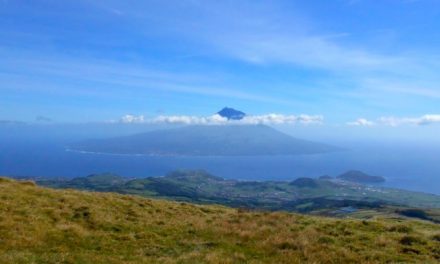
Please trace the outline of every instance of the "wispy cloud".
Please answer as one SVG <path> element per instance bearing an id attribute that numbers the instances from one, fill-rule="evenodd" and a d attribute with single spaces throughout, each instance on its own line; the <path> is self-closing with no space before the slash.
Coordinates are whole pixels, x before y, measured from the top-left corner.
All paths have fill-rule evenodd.
<path id="1" fill-rule="evenodd" d="M 143 115 L 136 116 L 136 115 L 127 114 L 127 115 L 122 116 L 119 121 L 119 122 L 127 124 L 130 123 L 144 123 L 145 121 L 145 119 Z"/>
<path id="2" fill-rule="evenodd" d="M 342 45 L 338 40 L 349 35 L 345 32 L 317 32 L 309 18 L 295 9 L 295 5 L 280 1 L 271 2 L 239 1 L 178 1 L 173 4 L 153 3 L 138 3 L 136 8 L 121 4 L 116 1 L 99 1 L 92 4 L 107 10 L 111 7 L 119 10 L 132 18 L 136 26 L 146 34 L 150 33 L 153 25 L 163 31 L 156 34 L 172 35 L 196 45 L 203 51 L 211 56 L 219 55 L 257 64 L 291 64 L 334 71 L 339 70 L 367 70 L 386 69 L 392 66 L 401 65 L 404 58 L 397 56 L 388 56 L 372 52 L 364 48 Z M 159 14 L 142 12 L 146 9 L 157 10 Z M 161 13 L 171 14 L 163 17 Z"/>
<path id="3" fill-rule="evenodd" d="M 36 115 L 35 121 L 38 122 L 49 123 L 53 122 L 53 119 L 49 117 L 40 115 L 38 115 L 37 117 Z"/>
<path id="4" fill-rule="evenodd" d="M 140 27 L 149 28 L 150 24 L 159 25 L 164 34 L 172 34 L 180 37 L 196 45 L 207 54 L 226 57 L 256 65 L 285 65 L 297 66 L 315 70 L 323 70 L 335 75 L 337 79 L 345 79 L 351 82 L 354 90 L 359 90 L 378 94 L 382 91 L 396 94 L 403 93 L 409 96 L 413 94 L 424 97 L 439 96 L 440 91 L 437 85 L 440 81 L 438 75 L 433 73 L 437 59 L 432 54 L 418 53 L 410 50 L 384 53 L 370 46 L 352 44 L 348 45 L 345 37 L 350 36 L 345 32 L 323 32 L 316 28 L 315 24 L 307 15 L 297 12 L 293 4 L 286 7 L 284 1 L 254 3 L 254 1 L 223 1 L 214 3 L 203 1 L 184 1 L 171 5 L 147 5 L 151 8 L 174 14 L 169 17 L 157 16 L 140 12 L 141 8 L 133 9 L 111 1 L 105 5 L 113 5 L 117 8 L 125 8 L 124 12 L 134 17 Z M 352 4 L 361 1 L 346 1 Z M 327 81 L 332 82 L 331 77 Z"/>
<path id="5" fill-rule="evenodd" d="M 252 101 L 283 104 L 289 104 L 291 101 L 264 94 L 243 90 L 226 83 L 223 77 L 218 72 L 214 74 L 190 71 L 177 73 L 139 64 L 117 62 L 109 60 L 101 60 L 86 58 L 74 58 L 66 56 L 58 56 L 54 55 L 44 58 L 32 56 L 23 58 L 10 58 L 13 54 L 5 55 L 5 60 L 10 60 L 9 66 L 0 75 L 0 80 L 5 79 L 4 84 L 13 81 L 14 85 L 9 86 L 12 89 L 32 90 L 42 85 L 42 92 L 47 91 L 51 92 L 51 87 L 58 87 L 56 80 L 63 80 L 63 90 L 69 94 L 73 93 L 69 90 L 70 84 L 79 82 L 87 84 L 73 88 L 75 94 L 83 94 L 91 96 L 102 94 L 106 96 L 111 86 L 119 94 L 133 92 L 138 93 L 152 91 L 165 91 L 178 93 L 237 99 Z M 27 82 L 30 76 L 36 76 L 31 82 Z M 9 85 L 4 85 L 3 89 L 7 89 Z M 53 88 L 53 90 L 62 91 L 59 89 Z"/>
<path id="6" fill-rule="evenodd" d="M 335 26 L 321 26 L 322 21 L 306 8 L 300 8 L 295 1 L 272 1 L 232 0 L 216 1 L 196 0 L 144 1 L 88 0 L 72 1 L 67 2 L 85 13 L 70 12 L 59 6 L 49 8 L 36 2 L 26 4 L 10 0 L 6 11 L 17 23 L 16 27 L 5 25 L 0 32 L 0 73 L 1 91 L 16 96 L 15 89 L 30 102 L 36 101 L 30 94 L 44 101 L 47 95 L 63 95 L 66 103 L 72 102 L 71 96 L 87 98 L 89 105 L 96 98 L 105 98 L 108 104 L 124 101 L 110 116 L 139 110 L 144 111 L 162 107 L 164 101 L 183 107 L 183 102 L 191 104 L 196 101 L 214 105 L 232 102 L 238 105 L 249 105 L 253 112 L 267 111 L 289 112 L 293 109 L 298 112 L 332 112 L 344 116 L 338 121 L 355 119 L 362 111 L 349 111 L 369 107 L 377 117 L 381 112 L 400 114 L 408 102 L 421 109 L 414 113 L 431 112 L 432 101 L 440 99 L 439 57 L 433 45 L 427 45 L 399 43 L 399 29 L 381 30 L 369 23 L 345 27 L 342 23 L 353 16 L 344 14 L 335 18 Z M 370 38 L 381 37 L 390 32 L 396 33 L 396 38 L 389 39 L 392 49 L 370 44 Z M 349 124 L 363 126 L 386 124 L 379 120 L 358 119 Z M 419 124 L 412 118 L 388 118 L 389 124 Z M 37 16 L 35 27 L 19 23 L 21 16 Z M 368 5 L 367 1 L 347 0 L 333 4 L 339 7 L 355 3 Z M 277 118 L 265 116 L 253 122 L 276 122 Z M 151 99 L 150 109 L 146 109 L 145 98 Z M 200 111 L 194 107 L 191 112 Z M 424 104 L 428 99 L 431 105 Z M 379 105 L 381 109 L 372 109 Z M 372 32 L 378 36 L 371 37 Z"/>
<path id="7" fill-rule="evenodd" d="M 360 126 L 369 127 L 375 125 L 375 122 L 367 120 L 368 119 L 362 118 L 360 118 L 356 120 L 351 122 L 348 122 L 347 125 L 352 126 Z"/>

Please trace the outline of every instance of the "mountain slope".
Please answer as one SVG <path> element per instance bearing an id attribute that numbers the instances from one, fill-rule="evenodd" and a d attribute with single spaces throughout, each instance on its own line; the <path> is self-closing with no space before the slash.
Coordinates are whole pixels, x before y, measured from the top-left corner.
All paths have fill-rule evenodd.
<path id="1" fill-rule="evenodd" d="M 37 187 L 31 182 L 21 182 L 0 178 L 0 263 L 305 263 L 369 263 L 402 262 L 434 263 L 440 259 L 440 230 L 438 225 L 417 221 L 382 219 L 368 221 L 346 220 L 306 216 L 284 213 L 246 212 L 217 206 L 198 206 L 190 204 L 147 199 L 116 194 L 53 190 Z"/>
<path id="2" fill-rule="evenodd" d="M 207 125 L 205 126 L 189 126 L 172 129 L 155 131 L 117 138 L 89 140 L 70 146 L 71 149 L 83 151 L 120 154 L 170 155 L 218 156 L 234 156 L 241 155 L 245 156 L 266 155 L 292 155 L 322 153 L 340 150 L 338 148 L 323 144 L 294 138 L 265 125 Z"/>

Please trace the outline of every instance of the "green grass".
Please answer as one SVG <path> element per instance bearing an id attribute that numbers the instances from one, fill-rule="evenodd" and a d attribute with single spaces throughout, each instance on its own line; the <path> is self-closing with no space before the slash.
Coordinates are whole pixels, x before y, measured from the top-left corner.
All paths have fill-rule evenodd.
<path id="1" fill-rule="evenodd" d="M 120 194 L 85 192 L 70 190 L 56 190 L 38 187 L 33 182 L 19 182 L 0 177 L 0 263 L 226 263 L 408 263 L 438 263 L 440 259 L 440 226 L 429 222 L 399 219 L 375 218 L 371 220 L 338 219 L 294 214 L 281 212 L 254 212 L 211 205 L 205 206 L 186 203 L 150 199 Z"/>

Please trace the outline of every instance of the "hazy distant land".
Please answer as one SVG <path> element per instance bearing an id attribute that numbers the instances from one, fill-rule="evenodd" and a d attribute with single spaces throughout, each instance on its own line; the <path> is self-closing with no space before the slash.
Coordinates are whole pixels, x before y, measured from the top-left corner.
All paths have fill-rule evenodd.
<path id="1" fill-rule="evenodd" d="M 203 126 L 189 126 L 171 129 L 159 130 L 127 136 L 104 139 L 95 139 L 87 140 L 68 146 L 72 150 L 99 153 L 167 156 L 245 156 L 276 155 L 292 155 L 326 153 L 341 150 L 340 148 L 321 143 L 314 142 L 295 138 L 264 125 L 209 125 Z"/>

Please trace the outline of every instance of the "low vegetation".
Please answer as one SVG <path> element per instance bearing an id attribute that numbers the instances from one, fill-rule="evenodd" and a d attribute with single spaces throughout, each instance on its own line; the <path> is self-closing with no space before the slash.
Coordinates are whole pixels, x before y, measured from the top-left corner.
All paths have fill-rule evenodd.
<path id="1" fill-rule="evenodd" d="M 257 212 L 210 205 L 198 205 L 110 193 L 101 193 L 41 188 L 29 181 L 16 181 L 0 177 L 0 263 L 305 263 L 403 263 L 407 262 L 436 263 L 440 262 L 440 225 L 420 220 L 388 219 L 376 218 L 369 220 L 342 219 L 300 215 L 281 212 Z"/>
<path id="2" fill-rule="evenodd" d="M 323 179 L 301 178 L 291 182 L 283 181 L 249 181 L 227 180 L 210 174 L 204 171 L 181 170 L 171 172 L 163 177 L 153 177 L 128 180 L 121 176 L 110 174 L 100 174 L 77 178 L 70 180 L 53 180 L 39 181 L 38 184 L 56 188 L 70 188 L 95 191 L 114 192 L 125 194 L 134 194 L 146 197 L 155 197 L 201 203 L 209 203 L 220 204 L 233 207 L 241 207 L 268 210 L 281 210 L 310 213 L 324 209 L 331 212 L 338 208 L 350 206 L 360 209 L 380 209 L 385 206 L 399 206 L 421 208 L 440 208 L 440 196 L 388 188 L 370 186 L 351 182 L 332 179 Z"/>

